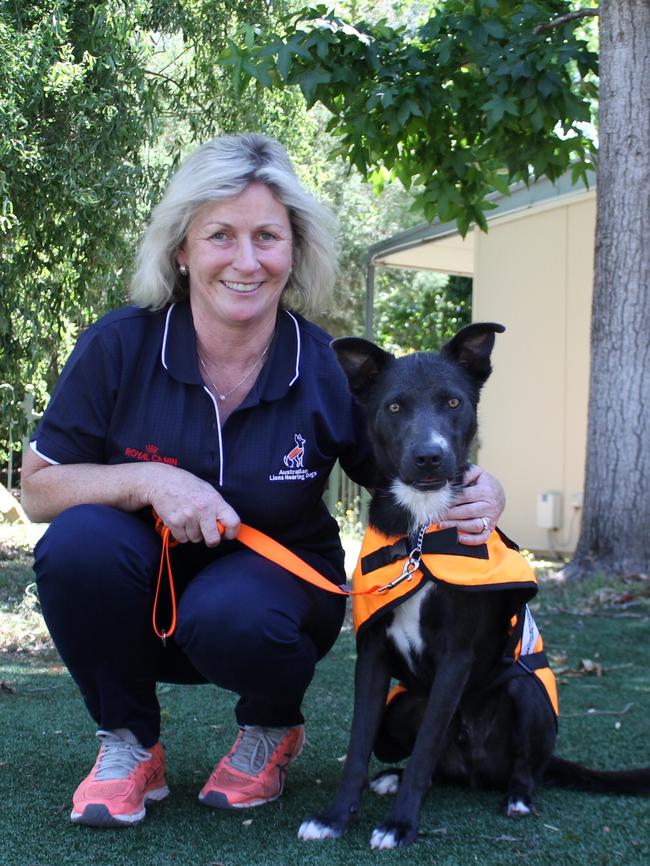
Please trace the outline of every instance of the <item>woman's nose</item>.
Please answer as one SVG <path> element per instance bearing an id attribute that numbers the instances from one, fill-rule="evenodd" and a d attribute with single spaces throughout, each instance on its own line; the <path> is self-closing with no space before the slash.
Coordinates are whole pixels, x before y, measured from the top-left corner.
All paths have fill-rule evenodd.
<path id="1" fill-rule="evenodd" d="M 255 248 L 251 239 L 247 238 L 238 240 L 233 261 L 233 266 L 238 270 L 242 272 L 252 272 L 258 269 L 258 263 Z"/>

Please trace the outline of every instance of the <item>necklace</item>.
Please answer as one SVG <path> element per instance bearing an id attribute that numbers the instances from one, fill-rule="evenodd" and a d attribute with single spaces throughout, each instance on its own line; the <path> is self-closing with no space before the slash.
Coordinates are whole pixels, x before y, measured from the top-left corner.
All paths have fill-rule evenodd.
<path id="1" fill-rule="evenodd" d="M 221 393 L 220 389 L 216 385 L 210 376 L 206 365 L 201 355 L 197 353 L 200 362 L 207 377 L 209 382 L 216 393 L 220 401 L 224 401 L 242 385 L 250 376 L 263 360 L 269 349 L 272 341 L 266 346 L 266 347 L 250 369 L 249 369 L 238 383 L 225 393 Z"/>

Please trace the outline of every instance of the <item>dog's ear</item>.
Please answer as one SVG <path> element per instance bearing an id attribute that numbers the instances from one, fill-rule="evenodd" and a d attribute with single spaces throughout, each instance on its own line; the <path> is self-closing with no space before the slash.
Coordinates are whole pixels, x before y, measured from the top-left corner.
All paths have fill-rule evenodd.
<path id="1" fill-rule="evenodd" d="M 488 378 L 492 370 L 490 358 L 494 345 L 496 333 L 501 333 L 505 331 L 505 327 L 500 323 L 474 323 L 462 329 L 447 343 L 443 347 L 440 354 L 454 361 L 464 368 L 482 385 Z"/>
<path id="2" fill-rule="evenodd" d="M 372 384 L 383 370 L 395 358 L 391 354 L 383 350 L 371 342 L 362 338 L 342 337 L 333 340 L 330 345 L 335 352 L 338 360 L 347 378 L 351 392 L 357 397 L 362 398 L 363 394 Z"/>

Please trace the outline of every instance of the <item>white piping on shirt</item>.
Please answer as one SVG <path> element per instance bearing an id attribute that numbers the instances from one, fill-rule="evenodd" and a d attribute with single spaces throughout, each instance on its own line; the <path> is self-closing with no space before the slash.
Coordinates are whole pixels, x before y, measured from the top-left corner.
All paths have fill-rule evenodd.
<path id="1" fill-rule="evenodd" d="M 212 401 L 214 406 L 216 418 L 216 424 L 218 435 L 219 457 L 219 486 L 223 488 L 223 477 L 224 459 L 222 434 L 217 400 L 207 386 L 204 384 L 204 389 Z"/>
<path id="2" fill-rule="evenodd" d="M 162 345 L 161 350 L 161 362 L 165 370 L 167 370 L 168 366 L 166 362 L 166 351 L 167 341 L 170 324 L 170 319 L 172 311 L 176 304 L 174 303 L 170 305 L 170 306 L 166 316 L 165 328 L 164 332 Z"/>
<path id="3" fill-rule="evenodd" d="M 289 387 L 291 387 L 299 377 L 299 371 L 301 348 L 301 340 L 299 326 L 297 321 L 293 315 L 289 311 L 285 311 L 293 321 L 296 333 L 297 349 L 296 355 L 295 374 L 293 378 L 289 383 Z"/>
<path id="4" fill-rule="evenodd" d="M 38 450 L 37 446 L 36 441 L 30 442 L 30 447 L 33 452 L 47 462 L 52 465 L 60 465 L 59 462 L 47 456 Z"/>

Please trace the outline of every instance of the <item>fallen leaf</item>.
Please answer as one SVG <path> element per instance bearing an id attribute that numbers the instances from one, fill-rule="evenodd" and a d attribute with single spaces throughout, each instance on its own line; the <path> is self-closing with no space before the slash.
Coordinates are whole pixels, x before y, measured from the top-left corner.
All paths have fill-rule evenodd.
<path id="1" fill-rule="evenodd" d="M 590 659 L 580 659 L 580 670 L 587 674 L 594 674 L 600 678 L 603 674 L 603 666 L 599 662 L 595 662 Z"/>

